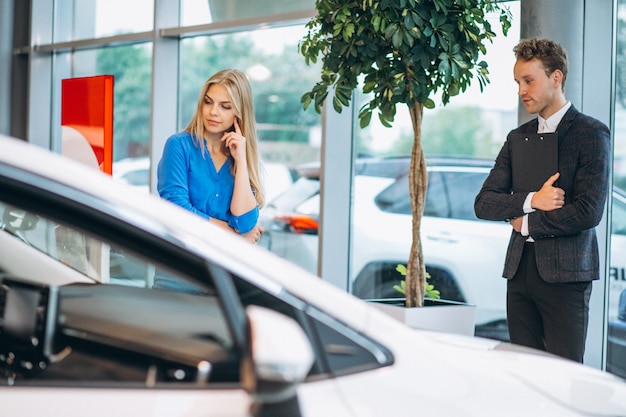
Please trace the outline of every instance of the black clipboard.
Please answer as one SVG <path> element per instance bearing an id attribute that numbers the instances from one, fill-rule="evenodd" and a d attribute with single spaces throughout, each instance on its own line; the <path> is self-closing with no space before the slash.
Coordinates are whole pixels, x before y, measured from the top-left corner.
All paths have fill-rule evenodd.
<path id="1" fill-rule="evenodd" d="M 513 192 L 527 192 L 538 191 L 549 177 L 558 172 L 558 137 L 557 133 L 516 133 L 511 136 L 509 145 L 510 149 L 512 173 L 512 184 Z"/>

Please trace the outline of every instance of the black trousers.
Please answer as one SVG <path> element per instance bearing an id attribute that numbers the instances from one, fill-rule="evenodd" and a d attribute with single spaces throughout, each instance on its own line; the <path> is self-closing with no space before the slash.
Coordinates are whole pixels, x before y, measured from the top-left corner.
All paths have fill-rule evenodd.
<path id="1" fill-rule="evenodd" d="M 507 319 L 511 343 L 522 345 L 549 352 L 582 363 L 588 326 L 589 304 L 592 286 L 591 282 L 553 284 L 545 282 L 540 276 L 536 266 L 534 243 L 526 243 L 517 273 L 507 284 Z"/>

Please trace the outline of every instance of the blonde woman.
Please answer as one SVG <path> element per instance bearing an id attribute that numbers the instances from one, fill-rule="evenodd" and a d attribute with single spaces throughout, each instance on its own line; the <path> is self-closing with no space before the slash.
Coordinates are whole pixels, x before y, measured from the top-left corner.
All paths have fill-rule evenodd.
<path id="1" fill-rule="evenodd" d="M 259 209 L 264 203 L 264 195 L 261 185 L 256 129 L 251 88 L 246 75 L 239 70 L 227 69 L 215 74 L 205 82 L 202 88 L 195 114 L 184 131 L 175 134 L 168 138 L 158 168 L 158 192 L 161 197 L 195 213 L 224 228 L 234 231 L 253 243 L 257 243 L 263 233 L 263 228 L 258 225 Z"/>

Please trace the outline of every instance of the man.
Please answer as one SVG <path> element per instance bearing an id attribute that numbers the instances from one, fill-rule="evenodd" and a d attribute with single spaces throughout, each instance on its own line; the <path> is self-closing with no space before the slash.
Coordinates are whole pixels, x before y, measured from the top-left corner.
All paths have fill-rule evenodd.
<path id="1" fill-rule="evenodd" d="M 503 275 L 507 280 L 507 318 L 511 342 L 550 352 L 582 363 L 587 332 L 589 302 L 593 280 L 599 279 L 599 256 L 595 228 L 602 218 L 608 188 L 610 140 L 608 127 L 599 121 L 581 113 L 565 98 L 564 90 L 567 73 L 567 53 L 561 45 L 548 39 L 535 39 L 521 41 L 514 49 L 515 56 L 514 77 L 519 86 L 518 93 L 528 112 L 539 116 L 509 133 L 492 169 L 475 201 L 475 212 L 479 218 L 498 221 L 509 221 L 513 229 L 508 248 Z M 545 180 L 544 184 L 531 192 L 512 192 L 511 139 L 515 134 L 553 133 L 558 135 L 558 171 Z"/>

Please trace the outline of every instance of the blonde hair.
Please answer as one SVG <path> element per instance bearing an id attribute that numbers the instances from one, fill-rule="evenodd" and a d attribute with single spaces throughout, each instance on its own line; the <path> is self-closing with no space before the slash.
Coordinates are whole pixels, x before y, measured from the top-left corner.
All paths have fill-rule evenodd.
<path id="1" fill-rule="evenodd" d="M 246 156 L 250 183 L 259 208 L 263 207 L 265 199 L 261 181 L 256 126 L 251 88 L 248 78 L 243 72 L 233 69 L 226 69 L 216 73 L 205 82 L 201 90 L 196 111 L 185 130 L 190 133 L 195 143 L 199 147 L 204 155 L 204 147 L 200 141 L 206 141 L 204 134 L 204 126 L 202 112 L 205 96 L 212 85 L 218 84 L 224 87 L 230 96 L 234 111 L 242 134 L 246 139 Z M 232 168 L 234 176 L 234 165 Z"/>

